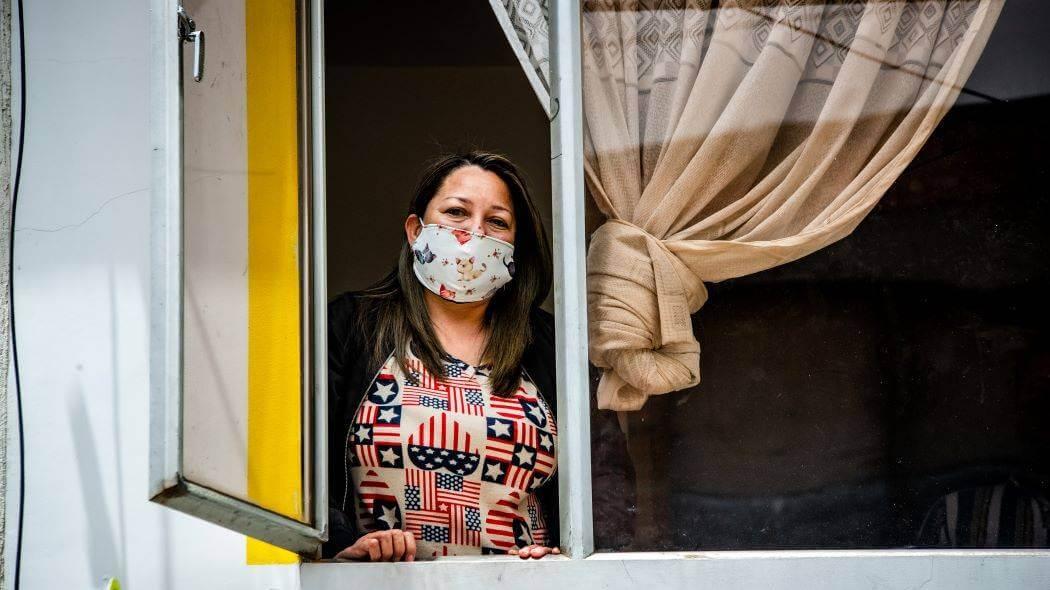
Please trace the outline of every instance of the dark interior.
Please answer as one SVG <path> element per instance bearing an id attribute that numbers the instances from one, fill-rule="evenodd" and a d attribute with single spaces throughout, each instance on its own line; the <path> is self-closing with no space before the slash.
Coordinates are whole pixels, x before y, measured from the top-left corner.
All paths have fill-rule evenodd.
<path id="1" fill-rule="evenodd" d="M 425 163 L 442 153 L 478 148 L 504 153 L 522 169 L 543 220 L 550 229 L 550 135 L 547 117 L 527 80 L 488 3 L 483 0 L 419 0 L 396 2 L 368 1 L 326 2 L 326 92 L 328 235 L 328 295 L 369 286 L 392 269 L 404 237 L 403 224 L 413 190 Z"/>
<path id="2" fill-rule="evenodd" d="M 947 497 L 955 492 L 961 525 L 969 528 L 968 546 L 1028 546 L 1020 533 L 1033 505 L 1050 514 L 1050 311 L 1050 198 L 1045 191 L 1049 166 L 1050 44 L 1038 31 L 1050 18 L 1047 6 L 1024 1 L 1007 4 L 961 100 L 943 121 L 914 162 L 852 236 L 802 260 L 755 275 L 710 285 L 710 300 L 693 320 L 701 346 L 702 383 L 690 391 L 657 397 L 631 419 L 633 455 L 639 482 L 635 549 L 846 548 L 944 546 L 932 532 Z M 981 511 L 991 505 L 997 485 L 1002 496 L 997 535 L 993 540 Z"/>

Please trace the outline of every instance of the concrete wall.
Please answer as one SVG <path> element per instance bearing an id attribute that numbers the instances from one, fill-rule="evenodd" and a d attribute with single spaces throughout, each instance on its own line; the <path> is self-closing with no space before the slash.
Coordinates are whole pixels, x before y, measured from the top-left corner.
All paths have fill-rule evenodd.
<path id="1" fill-rule="evenodd" d="M 7 411 L 7 372 L 9 361 L 8 321 L 9 269 L 10 207 L 12 159 L 11 71 L 11 13 L 9 0 L 0 0 L 0 316 L 0 403 L 0 498 L 4 498 L 7 488 L 7 423 L 9 415 Z M 4 584 L 8 569 L 2 557 L 5 553 L 6 503 L 0 502 L 0 588 Z"/>

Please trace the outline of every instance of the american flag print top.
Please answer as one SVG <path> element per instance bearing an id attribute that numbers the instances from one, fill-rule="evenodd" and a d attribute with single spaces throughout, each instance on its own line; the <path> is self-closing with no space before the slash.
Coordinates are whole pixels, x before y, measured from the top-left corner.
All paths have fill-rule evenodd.
<path id="1" fill-rule="evenodd" d="M 485 369 L 449 357 L 445 358 L 441 376 L 432 375 L 410 351 L 404 375 L 392 354 L 374 378 L 355 413 L 345 438 L 345 465 L 355 494 L 344 500 L 343 510 L 354 517 L 361 532 L 401 528 L 415 534 L 418 560 L 448 555 L 505 554 L 508 549 L 533 544 L 546 545 L 551 535 L 535 491 L 550 480 L 557 468 L 555 418 L 533 381 L 524 374 L 517 392 L 506 397 L 492 394 Z"/>

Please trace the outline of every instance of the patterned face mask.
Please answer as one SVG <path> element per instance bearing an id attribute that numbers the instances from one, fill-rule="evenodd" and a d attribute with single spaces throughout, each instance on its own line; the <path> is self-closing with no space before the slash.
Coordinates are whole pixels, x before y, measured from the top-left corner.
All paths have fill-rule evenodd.
<path id="1" fill-rule="evenodd" d="M 475 302 L 490 298 L 501 287 L 512 279 L 515 271 L 513 256 L 513 245 L 498 239 L 469 231 L 436 224 L 426 224 L 413 243 L 414 264 L 413 269 L 417 278 L 426 288 L 447 300 L 457 302 Z"/>

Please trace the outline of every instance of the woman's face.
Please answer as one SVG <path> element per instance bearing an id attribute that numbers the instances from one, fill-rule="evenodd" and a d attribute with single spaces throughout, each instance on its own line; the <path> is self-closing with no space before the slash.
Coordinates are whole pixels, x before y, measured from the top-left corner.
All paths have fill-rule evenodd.
<path id="1" fill-rule="evenodd" d="M 463 166 L 450 173 L 428 205 L 421 220 L 414 214 L 409 215 L 405 225 L 406 236 L 410 243 L 419 235 L 423 224 L 439 224 L 482 234 L 514 244 L 516 226 L 512 199 L 508 188 L 498 175 L 476 166 Z"/>

